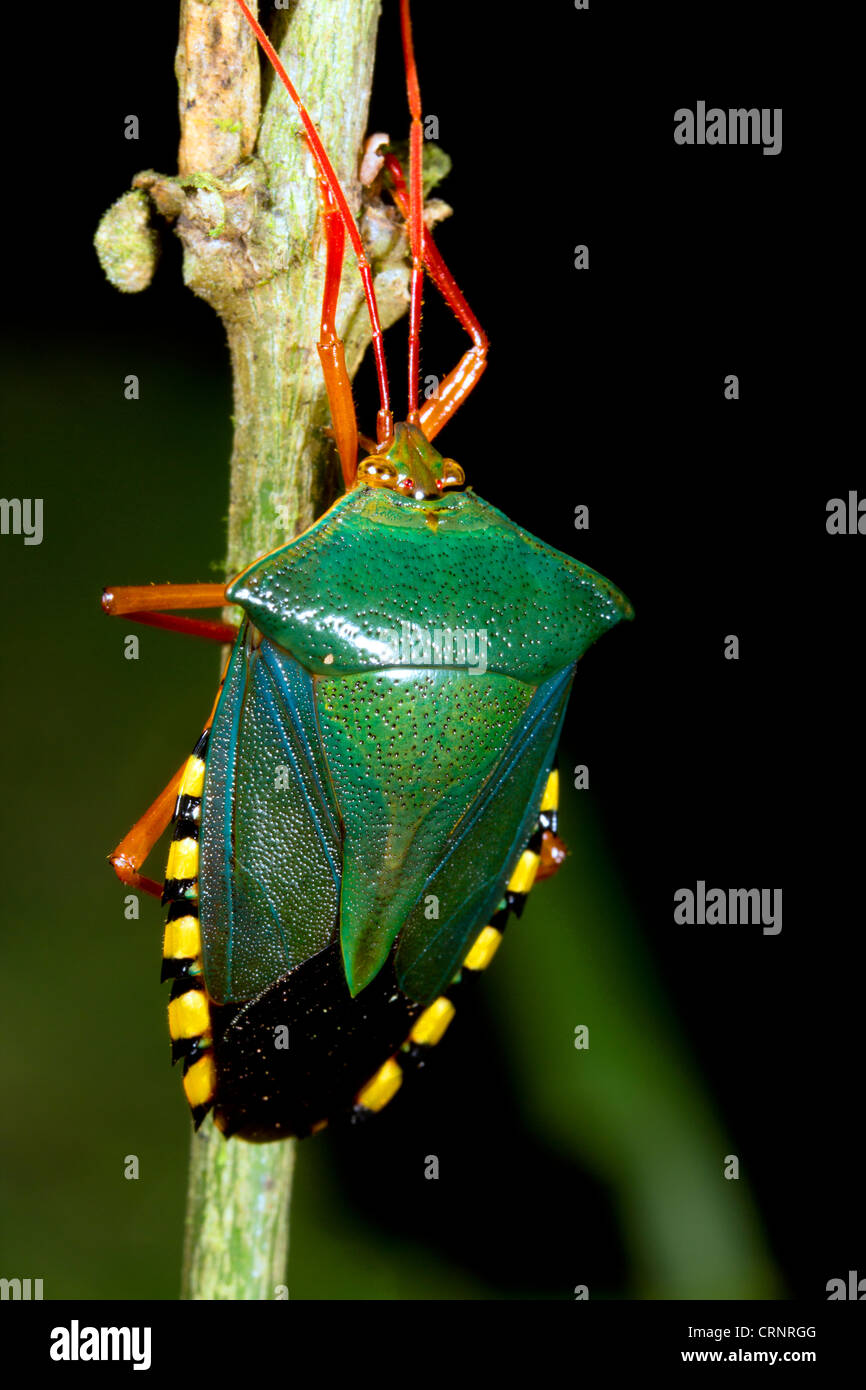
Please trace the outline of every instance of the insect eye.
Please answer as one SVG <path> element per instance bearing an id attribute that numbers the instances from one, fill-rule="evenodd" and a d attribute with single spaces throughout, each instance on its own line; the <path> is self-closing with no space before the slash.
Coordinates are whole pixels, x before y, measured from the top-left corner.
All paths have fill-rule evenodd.
<path id="1" fill-rule="evenodd" d="M 398 475 L 396 467 L 385 456 L 371 455 L 361 461 L 358 470 L 358 477 L 370 486 L 375 487 L 393 487 L 397 480 Z"/>
<path id="2" fill-rule="evenodd" d="M 465 473 L 461 466 L 454 460 L 446 457 L 443 461 L 442 486 L 444 488 L 462 486 L 465 482 Z"/>

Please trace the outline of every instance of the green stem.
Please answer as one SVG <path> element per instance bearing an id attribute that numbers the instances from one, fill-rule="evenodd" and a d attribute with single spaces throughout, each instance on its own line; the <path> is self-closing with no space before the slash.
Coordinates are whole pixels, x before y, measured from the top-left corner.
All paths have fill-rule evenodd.
<path id="1" fill-rule="evenodd" d="M 319 337 L 324 266 L 318 189 L 299 116 L 277 78 L 260 64 L 256 42 L 234 0 L 181 0 L 177 70 L 181 137 L 176 177 L 144 170 L 102 219 L 95 242 L 107 278 L 124 292 L 138 292 L 150 282 L 158 259 L 152 212 L 173 223 L 184 248 L 184 283 L 216 310 L 226 329 L 232 365 L 235 433 L 231 463 L 227 571 L 231 578 L 256 558 L 301 533 L 326 509 L 342 485 L 334 448 L 325 432 L 330 416 L 316 346 Z M 409 273 L 406 229 L 392 207 L 378 198 L 374 183 L 362 203 L 358 172 L 369 103 L 380 0 L 294 0 L 289 10 L 275 10 L 270 36 L 311 114 L 359 224 L 372 269 L 381 325 L 386 328 L 407 310 Z M 294 1149 L 291 1140 L 261 1146 L 223 1140 L 208 1118 L 193 1141 L 183 1276 L 184 1299 L 258 1299 L 279 1296 L 285 1276 Z M 347 253 L 336 320 L 352 377 L 370 341 L 370 327 L 354 256 Z M 448 171 L 448 159 L 429 151 L 425 169 L 430 187 Z M 375 416 L 359 421 L 362 431 L 373 434 Z M 451 211 L 437 199 L 436 221 Z"/>
<path id="2" fill-rule="evenodd" d="M 208 1117 L 193 1139 L 190 1162 L 181 1298 L 200 1300 L 260 1300 L 287 1297 L 286 1274 L 290 1218 L 290 1203 L 296 1144 L 294 1140 L 261 1145 L 225 1140 Z"/>
<path id="3" fill-rule="evenodd" d="M 175 217 L 185 248 L 185 281 L 220 313 L 227 331 L 233 369 L 235 434 L 232 463 L 227 573 L 233 575 L 257 556 L 304 530 L 329 501 L 334 489 L 333 450 L 322 429 L 328 422 L 327 404 L 315 346 L 321 309 L 322 263 L 316 184 L 297 118 L 281 87 L 267 77 L 259 126 L 259 67 L 231 0 L 183 0 L 178 58 L 182 136 L 179 180 L 139 179 L 159 209 Z M 294 1140 L 258 1145 L 222 1138 L 209 1116 L 192 1142 L 182 1292 L 184 1299 L 269 1299 L 285 1295 Z M 299 0 L 290 11 L 278 11 L 272 36 L 315 120 L 352 204 L 361 199 L 356 173 L 367 117 L 380 0 Z M 342 312 L 343 332 L 352 338 L 352 324 L 360 324 L 357 275 L 349 264 Z M 358 326 L 348 353 L 351 370 L 361 358 L 365 328 Z"/>

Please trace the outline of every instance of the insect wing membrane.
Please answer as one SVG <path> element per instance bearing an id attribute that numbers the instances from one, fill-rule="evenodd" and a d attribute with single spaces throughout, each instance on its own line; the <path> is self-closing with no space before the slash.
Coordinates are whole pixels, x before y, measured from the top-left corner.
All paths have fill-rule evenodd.
<path id="1" fill-rule="evenodd" d="M 436 863 L 401 931 L 395 964 L 400 987 L 413 999 L 431 999 L 453 978 L 478 930 L 493 914 L 536 822 L 540 800 L 553 760 L 573 678 L 571 668 L 553 677 L 535 692 L 505 749 L 468 813 L 455 825 L 449 837 L 435 848 Z M 431 894 L 439 916 L 430 920 Z"/>
<path id="2" fill-rule="evenodd" d="M 338 918 L 341 854 L 338 819 L 318 738 L 311 679 L 290 656 L 265 640 L 254 642 L 248 626 L 236 642 L 209 740 L 201 838 L 201 917 L 205 975 L 210 996 L 217 1002 L 249 999 L 305 960 L 326 947 L 333 936 Z"/>

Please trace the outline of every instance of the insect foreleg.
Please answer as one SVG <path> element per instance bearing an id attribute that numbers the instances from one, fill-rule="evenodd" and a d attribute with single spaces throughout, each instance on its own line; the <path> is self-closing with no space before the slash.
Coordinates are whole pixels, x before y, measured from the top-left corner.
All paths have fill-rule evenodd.
<path id="1" fill-rule="evenodd" d="M 133 622 L 204 638 L 222 643 L 232 643 L 237 635 L 237 629 L 223 622 L 187 618 L 158 610 L 214 608 L 225 605 L 225 586 L 220 584 L 172 584 L 112 587 L 105 590 L 102 597 L 102 609 L 111 616 L 124 616 Z"/>
<path id="2" fill-rule="evenodd" d="M 343 344 L 336 331 L 336 315 L 345 249 L 345 229 L 326 181 L 319 179 L 327 253 L 320 336 L 318 350 L 331 412 L 334 436 L 347 490 L 354 483 L 357 471 L 358 431 L 351 386 L 346 366 Z"/>

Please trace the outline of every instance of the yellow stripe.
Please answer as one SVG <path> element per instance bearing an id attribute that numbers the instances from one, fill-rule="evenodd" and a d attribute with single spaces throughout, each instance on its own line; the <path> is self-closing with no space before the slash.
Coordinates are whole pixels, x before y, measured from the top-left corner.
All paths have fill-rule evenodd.
<path id="1" fill-rule="evenodd" d="M 169 1032 L 172 1039 L 185 1039 L 199 1036 L 207 1031 L 209 1024 L 209 1014 L 206 996 L 202 990 L 194 989 L 188 991 L 169 1002 Z"/>
<path id="2" fill-rule="evenodd" d="M 368 1110 L 375 1111 L 381 1110 L 397 1092 L 402 1084 L 402 1072 L 396 1060 L 392 1057 L 387 1061 L 357 1095 L 357 1102 Z"/>
<path id="3" fill-rule="evenodd" d="M 169 853 L 166 874 L 166 879 L 190 879 L 197 877 L 199 862 L 199 851 L 198 842 L 192 838 L 186 838 L 172 843 Z"/>
<path id="4" fill-rule="evenodd" d="M 475 941 L 464 961 L 464 966 L 471 970 L 479 971 L 485 969 L 493 958 L 503 939 L 501 932 L 489 925 L 484 928 Z"/>
<path id="5" fill-rule="evenodd" d="M 186 795 L 200 797 L 203 793 L 205 770 L 205 761 L 192 755 L 188 760 L 180 785 L 179 791 L 181 795 Z"/>
<path id="6" fill-rule="evenodd" d="M 457 1011 L 451 1001 L 446 996 L 439 996 L 417 1019 L 410 1033 L 410 1039 L 414 1044 L 433 1046 L 441 1039 Z"/>
<path id="7" fill-rule="evenodd" d="M 558 809 L 559 799 L 559 777 L 558 770 L 553 770 L 549 775 L 544 794 L 543 795 L 540 810 L 544 812 L 554 811 Z"/>
<path id="8" fill-rule="evenodd" d="M 530 891 L 534 883 L 540 861 L 540 857 L 531 850 L 525 850 L 522 855 L 507 887 L 510 892 L 526 894 Z"/>
<path id="9" fill-rule="evenodd" d="M 186 916 L 167 923 L 165 928 L 163 957 L 167 959 L 196 959 L 201 953 L 201 937 L 198 919 L 194 916 Z"/>
<path id="10" fill-rule="evenodd" d="M 207 1053 L 192 1065 L 185 1074 L 183 1081 L 184 1090 L 189 1104 L 192 1108 L 202 1105 L 212 1099 L 215 1091 L 216 1075 L 214 1061 L 211 1054 Z"/>

